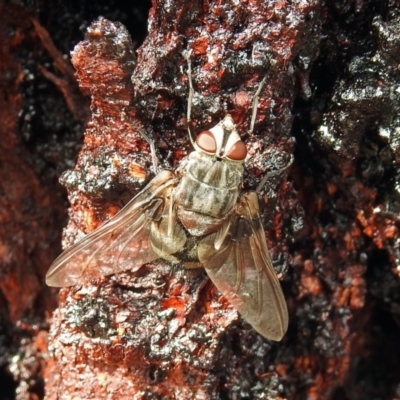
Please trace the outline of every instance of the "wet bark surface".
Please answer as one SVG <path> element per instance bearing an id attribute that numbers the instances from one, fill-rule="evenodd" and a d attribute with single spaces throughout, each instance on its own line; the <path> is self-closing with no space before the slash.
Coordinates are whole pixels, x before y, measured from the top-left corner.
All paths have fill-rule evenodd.
<path id="1" fill-rule="evenodd" d="M 141 399 L 197 398 L 202 399 L 395 399 L 400 396 L 399 299 L 399 202 L 400 124 L 399 110 L 400 18 L 397 1 L 280 1 L 154 2 L 121 7 L 117 2 L 61 6 L 46 2 L 0 4 L 1 139 L 0 144 L 0 374 L 2 399 Z M 60 250 L 62 227 L 64 249 L 115 215 L 154 175 L 150 148 L 139 132 L 143 131 L 155 141 L 159 168 L 175 168 L 192 149 L 187 130 L 188 76 L 184 52 L 190 50 L 194 88 L 192 115 L 196 132 L 212 127 L 229 112 L 248 146 L 244 190 L 254 190 L 266 172 L 270 176 L 260 194 L 265 232 L 274 265 L 283 286 L 289 310 L 289 330 L 280 343 L 265 340 L 247 325 L 208 279 L 204 271 L 173 267 L 160 259 L 132 273 L 126 272 L 69 289 L 48 289 L 43 282 L 46 270 Z M 268 79 L 260 94 L 254 130 L 249 134 L 252 100 L 262 78 Z"/>

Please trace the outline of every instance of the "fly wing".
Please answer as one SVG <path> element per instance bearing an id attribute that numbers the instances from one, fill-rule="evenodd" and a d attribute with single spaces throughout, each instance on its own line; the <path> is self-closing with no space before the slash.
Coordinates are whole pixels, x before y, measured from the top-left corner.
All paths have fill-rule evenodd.
<path id="1" fill-rule="evenodd" d="M 285 300 L 270 258 L 266 243 L 265 236 L 260 219 L 257 195 L 253 192 L 248 192 L 240 199 L 235 213 L 230 220 L 230 225 L 221 244 L 221 232 L 205 237 L 199 244 L 198 249 L 200 261 L 204 266 L 210 278 L 218 289 L 226 296 L 229 301 L 252 326 L 257 332 L 266 337 L 277 341 L 281 340 L 287 329 L 288 323 L 288 314 Z"/>
<path id="2" fill-rule="evenodd" d="M 109 221 L 63 252 L 52 264 L 46 275 L 46 282 L 49 286 L 62 287 L 72 286 L 85 281 L 120 272 L 129 269 L 136 270 L 143 264 L 153 261 L 159 257 L 154 251 L 149 239 L 151 223 L 163 210 L 167 196 L 172 188 L 174 175 L 171 171 L 163 170 L 152 181 L 117 214 Z"/>

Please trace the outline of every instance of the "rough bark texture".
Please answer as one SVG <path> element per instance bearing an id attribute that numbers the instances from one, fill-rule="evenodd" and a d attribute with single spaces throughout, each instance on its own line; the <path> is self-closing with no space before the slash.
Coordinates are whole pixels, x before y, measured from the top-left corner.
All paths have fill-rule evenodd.
<path id="1" fill-rule="evenodd" d="M 116 1 L 111 12 L 101 3 L 59 9 L 56 4 L 40 2 L 33 7 L 0 3 L 0 133 L 0 363 L 1 399 L 52 399 L 248 399 L 400 399 L 399 297 L 400 243 L 399 237 L 400 93 L 400 18 L 397 1 L 234 1 L 153 1 L 148 16 L 148 33 L 143 44 L 132 20 L 146 24 L 146 5 L 122 9 Z M 70 200 L 69 223 L 63 234 L 65 248 L 115 214 L 154 174 L 148 145 L 138 133 L 141 129 L 155 140 L 160 166 L 174 168 L 191 149 L 187 134 L 186 107 L 188 87 L 184 50 L 191 50 L 195 95 L 192 112 L 196 131 L 209 128 L 230 112 L 247 143 L 250 156 L 246 164 L 245 189 L 254 189 L 265 172 L 272 176 L 262 192 L 264 226 L 274 265 L 282 280 L 290 315 L 289 331 L 280 343 L 268 342 L 252 330 L 218 292 L 202 271 L 173 268 L 162 260 L 143 267 L 137 273 L 112 276 L 80 288 L 62 289 L 56 311 L 57 292 L 44 287 L 44 273 L 58 252 L 62 224 L 66 219 L 67 202 L 56 182 L 60 174 Z M 93 22 L 85 14 L 107 16 L 92 23 L 85 37 L 71 53 L 80 88 L 91 97 L 91 118 L 87 101 L 77 90 L 68 62 L 56 50 L 67 52 L 80 40 L 78 27 Z M 252 97 L 265 74 L 268 80 L 260 95 L 254 134 L 248 134 Z M 293 154 L 295 160 L 289 169 L 284 169 Z"/>

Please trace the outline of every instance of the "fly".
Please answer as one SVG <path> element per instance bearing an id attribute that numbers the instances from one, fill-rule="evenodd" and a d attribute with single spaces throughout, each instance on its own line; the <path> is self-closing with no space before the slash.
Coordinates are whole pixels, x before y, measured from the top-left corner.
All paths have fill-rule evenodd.
<path id="1" fill-rule="evenodd" d="M 94 279 L 128 270 L 135 272 L 144 264 L 160 258 L 175 264 L 182 264 L 188 268 L 204 267 L 213 283 L 256 331 L 266 337 L 277 341 L 281 340 L 287 329 L 288 317 L 286 303 L 269 255 L 259 210 L 258 196 L 256 192 L 242 192 L 244 166 L 247 150 L 230 115 L 226 115 L 224 119 L 211 129 L 200 133 L 193 142 L 194 150 L 182 160 L 175 171 L 163 170 L 152 179 L 149 184 L 109 221 L 63 252 L 53 263 L 46 275 L 46 282 L 49 286 L 66 287 L 77 285 Z M 190 110 L 193 93 L 189 64 L 189 89 L 188 120 L 190 120 Z M 255 117 L 256 99 L 253 103 L 252 127 Z M 260 93 L 264 78 L 254 98 Z"/>

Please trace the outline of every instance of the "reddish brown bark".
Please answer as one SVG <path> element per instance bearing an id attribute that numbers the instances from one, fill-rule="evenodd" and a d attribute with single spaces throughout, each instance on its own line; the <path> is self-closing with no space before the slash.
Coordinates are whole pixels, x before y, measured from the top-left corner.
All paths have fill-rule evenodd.
<path id="1" fill-rule="evenodd" d="M 246 341 L 256 348 L 265 346 L 255 333 L 238 330 L 231 325 L 238 320 L 238 315 L 207 280 L 203 271 L 175 270 L 161 261 L 132 274 L 123 274 L 95 283 L 96 291 L 85 288 L 64 294 L 59 313 L 55 315 L 52 343 L 58 361 L 48 373 L 47 395 L 56 397 L 65 391 L 81 398 L 96 397 L 105 398 L 110 385 L 106 377 L 104 385 L 98 386 L 98 375 L 105 367 L 113 383 L 112 398 L 129 398 L 139 393 L 151 397 L 157 396 L 187 398 L 195 396 L 206 398 L 214 396 L 220 384 L 219 373 L 212 372 L 232 363 L 230 352 L 221 352 L 221 343 L 246 335 Z M 63 177 L 71 192 L 73 215 L 83 218 L 74 222 L 68 232 L 74 232 L 76 224 L 89 232 L 119 207 L 119 200 L 109 196 L 110 205 L 104 207 L 108 185 L 122 180 L 141 183 L 150 173 L 137 175 L 137 170 L 150 171 L 149 148 L 136 131 L 139 126 L 155 139 L 161 154 L 172 152 L 174 165 L 189 151 L 184 105 L 188 89 L 184 51 L 183 35 L 174 34 L 164 42 L 157 43 L 156 31 L 174 29 L 193 37 L 191 22 L 199 18 L 210 18 L 202 35 L 210 38 L 215 28 L 206 28 L 216 17 L 207 10 L 196 9 L 197 18 L 169 24 L 160 4 L 153 9 L 153 30 L 141 48 L 136 64 L 129 35 L 121 25 L 101 19 L 90 27 L 86 40 L 73 49 L 72 58 L 80 85 L 91 92 L 93 117 L 86 132 L 85 142 L 76 170 Z M 234 115 L 241 130 L 246 132 L 253 94 L 263 76 L 260 66 L 254 67 L 250 58 L 247 73 L 236 82 L 237 94 L 229 93 L 220 76 L 227 67 L 219 64 L 231 60 L 222 54 L 199 69 L 197 54 L 192 55 L 196 90 L 200 89 L 205 104 L 200 108 L 197 95 L 194 104 L 194 116 L 198 125 L 207 128 L 214 124 L 228 111 Z M 248 37 L 249 31 L 232 47 L 231 26 L 219 25 L 221 32 L 209 48 L 226 47 L 226 52 L 249 46 L 254 37 Z M 271 143 L 267 151 L 281 158 L 281 168 L 285 161 L 284 148 L 293 149 L 291 137 L 281 138 L 281 148 Z M 264 169 L 262 151 L 258 151 L 258 165 L 255 156 L 248 180 L 255 181 Z M 254 156 L 258 150 L 266 147 L 261 139 L 253 135 L 250 150 Z M 232 379 L 240 379 L 244 354 L 234 364 Z M 280 197 L 292 196 L 290 185 L 284 185 Z M 207 112 L 206 104 L 221 104 L 213 107 L 214 115 Z M 272 102 L 263 98 L 259 110 Z M 159 60 L 152 55 L 155 48 L 161 55 Z M 245 17 L 239 16 L 229 24 L 236 24 Z M 238 97 L 242 97 L 240 110 L 235 103 Z M 72 363 L 76 365 L 75 373 L 69 369 Z M 68 379 L 65 379 L 64 369 L 68 369 Z M 232 73 L 230 87 L 235 77 Z M 78 356 L 80 362 L 73 361 Z M 245 12 L 240 6 L 238 11 Z"/>
<path id="2" fill-rule="evenodd" d="M 17 390 L 11 398 L 42 398 L 41 379 L 46 378 L 46 398 L 124 399 L 147 398 L 394 399 L 400 390 L 398 332 L 399 197 L 398 192 L 400 150 L 399 143 L 399 18 L 396 1 L 366 2 L 275 1 L 163 2 L 154 0 L 150 11 L 148 35 L 136 54 L 129 33 L 119 24 L 102 18 L 93 24 L 86 38 L 74 50 L 72 58 L 80 86 L 92 96 L 92 114 L 75 168 L 74 157 L 83 129 L 77 122 L 88 115 L 85 101 L 77 94 L 66 63 L 51 44 L 52 38 L 67 49 L 70 43 L 61 28 L 47 34 L 42 26 L 32 27 L 32 16 L 45 24 L 33 11 L 14 5 L 0 5 L 1 70 L 0 224 L 0 367 L 16 380 Z M 183 51 L 191 49 L 195 95 L 192 114 L 196 130 L 210 128 L 229 111 L 247 143 L 250 157 L 246 165 L 245 189 L 254 189 L 265 171 L 274 172 L 285 166 L 293 153 L 296 159 L 291 168 L 272 175 L 262 193 L 266 234 L 277 272 L 281 275 L 290 314 L 290 329 L 281 343 L 268 342 L 253 331 L 227 303 L 203 272 L 174 268 L 159 260 L 135 272 L 109 277 L 88 287 L 61 290 L 60 303 L 51 320 L 50 354 L 47 350 L 47 320 L 55 307 L 56 293 L 45 288 L 42 277 L 58 251 L 59 233 L 66 205 L 55 189 L 56 176 L 68 169 L 61 179 L 71 199 L 70 222 L 64 233 L 65 248 L 115 214 L 154 175 L 148 145 L 137 132 L 142 129 L 155 140 L 161 165 L 174 168 L 191 149 L 186 130 L 187 74 Z M 265 73 L 268 81 L 261 93 L 254 135 L 247 135 L 252 97 Z M 72 116 L 61 102 L 53 84 L 62 92 Z"/>

